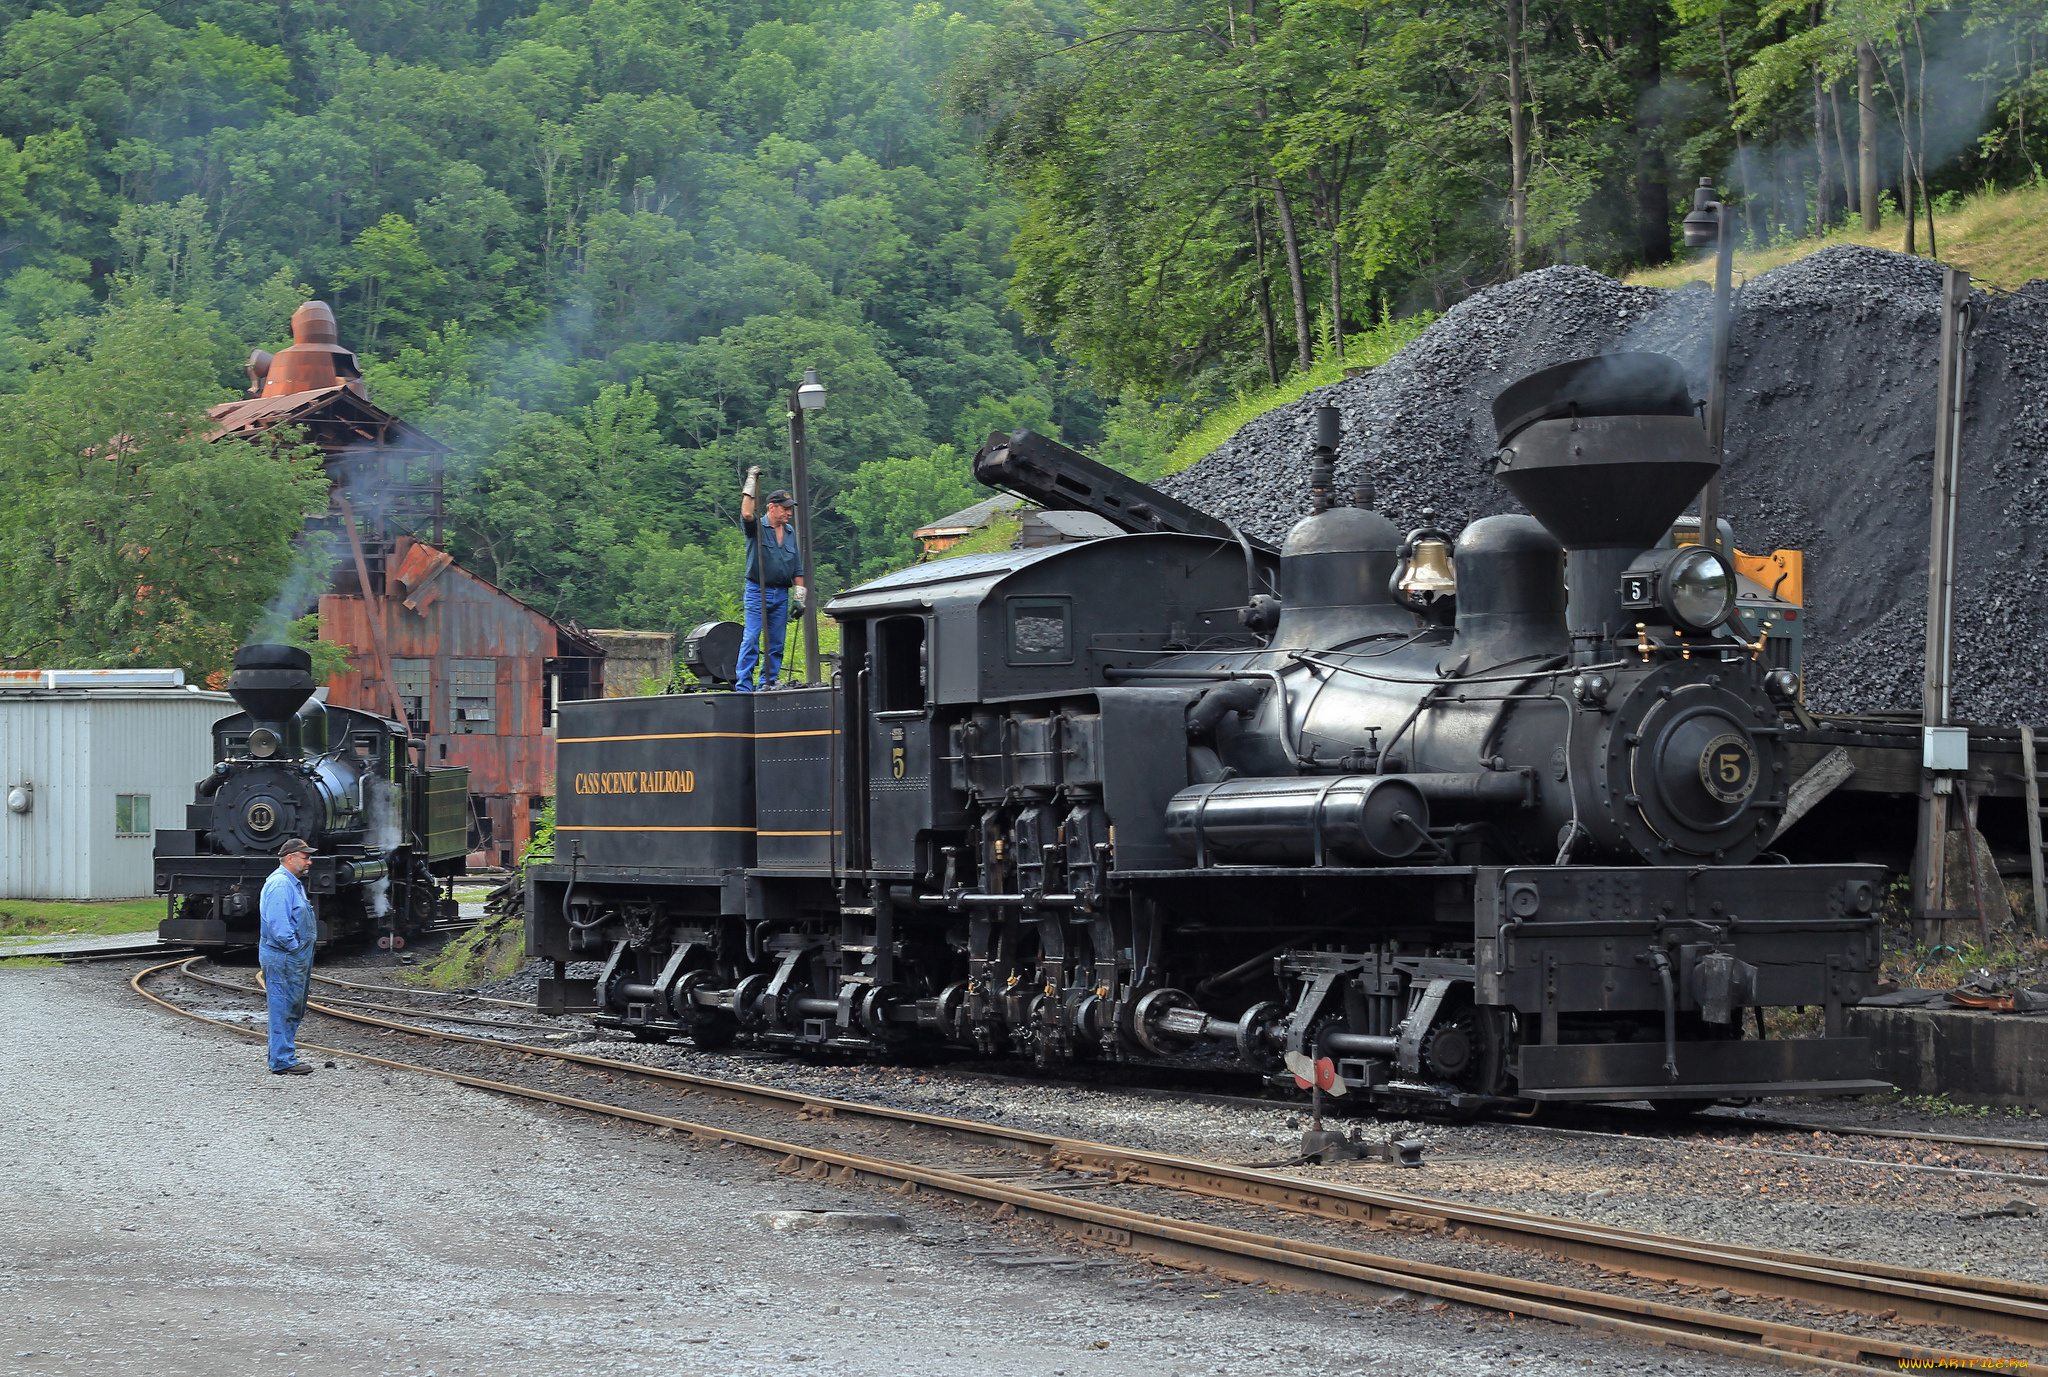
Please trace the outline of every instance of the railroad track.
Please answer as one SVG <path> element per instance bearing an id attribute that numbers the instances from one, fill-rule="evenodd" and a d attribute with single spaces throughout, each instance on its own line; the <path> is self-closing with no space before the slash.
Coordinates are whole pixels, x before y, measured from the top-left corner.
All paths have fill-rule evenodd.
<path id="1" fill-rule="evenodd" d="M 2029 1158 L 2048 1171 L 2048 1142 L 1823 1123 L 1746 1115 L 1706 1115 L 1677 1120 L 1660 1120 L 1649 1112 L 1609 1106 L 1565 1106 L 1581 1121 L 1606 1122 L 1641 1120 L 1640 1130 L 1597 1130 L 1550 1122 L 1523 1123 L 1507 1117 L 1485 1120 L 1489 1127 L 1555 1137 L 1614 1141 L 1642 1147 L 1667 1146 L 1785 1157 L 1812 1162 L 1988 1180 L 2000 1180 L 2048 1188 L 2048 1175 L 2002 1172 L 1991 1168 L 1947 1166 L 1779 1150 L 1711 1140 L 1727 1135 L 1756 1133 L 1799 1134 L 1821 1133 L 1832 1137 L 1884 1139 L 1965 1148 L 1988 1154 L 2007 1153 Z M 951 1077 L 1019 1087 L 1078 1085 L 1097 1092 L 1257 1109 L 1307 1108 L 1307 1099 L 1269 1098 L 1165 1084 L 1175 1078 L 1171 1072 L 1156 1085 L 1096 1078 L 1064 1080 L 988 1068 L 945 1065 L 944 1072 Z M 1257 1077 L 1247 1072 L 1243 1078 L 1247 1087 L 1257 1084 Z M 1325 1111 L 1342 1115 L 1340 1104 Z M 1217 1072 L 1217 1080 L 1233 1073 Z"/>
<path id="2" fill-rule="evenodd" d="M 1868 1332 L 1844 1333 L 1492 1272 L 1476 1271 L 1142 1211 L 1074 1194 L 1089 1185 L 1150 1186 L 1378 1229 L 1462 1231 L 1461 1236 L 1569 1257 L 1647 1278 L 1746 1292 L 1966 1329 L 2012 1344 L 2048 1344 L 2048 1287 L 1697 1241 L 1291 1176 L 637 1065 L 597 1056 L 422 1028 L 322 1004 L 308 1006 L 327 1017 L 446 1043 L 468 1044 L 602 1071 L 607 1076 L 790 1113 L 795 1122 L 863 1120 L 928 1133 L 945 1145 L 976 1144 L 1020 1159 L 1014 1173 L 894 1160 L 802 1142 L 346 1049 L 302 1044 L 307 1050 L 425 1074 L 484 1090 L 673 1130 L 702 1145 L 729 1143 L 778 1156 L 784 1170 L 992 1207 L 1000 1214 L 1027 1216 L 1083 1240 L 1175 1266 L 1204 1268 L 1229 1277 L 1358 1297 L 1406 1293 L 1692 1349 L 1790 1366 L 1848 1371 L 1917 1362 L 2044 1373 L 2014 1360 L 1899 1342 Z M 137 993 L 173 1012 L 251 1038 L 263 1034 L 200 1015 L 146 988 L 149 978 L 174 970 L 200 979 L 193 958 L 150 967 L 131 980 Z"/>

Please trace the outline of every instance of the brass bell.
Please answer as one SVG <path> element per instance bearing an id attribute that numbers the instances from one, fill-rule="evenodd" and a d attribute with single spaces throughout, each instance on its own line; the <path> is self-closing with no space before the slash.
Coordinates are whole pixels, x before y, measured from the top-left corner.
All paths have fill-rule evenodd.
<path id="1" fill-rule="evenodd" d="M 1448 545 L 1442 540 L 1427 537 L 1415 543 L 1410 565 L 1400 587 L 1412 596 L 1435 597 L 1455 593 L 1457 585 L 1455 572 Z"/>

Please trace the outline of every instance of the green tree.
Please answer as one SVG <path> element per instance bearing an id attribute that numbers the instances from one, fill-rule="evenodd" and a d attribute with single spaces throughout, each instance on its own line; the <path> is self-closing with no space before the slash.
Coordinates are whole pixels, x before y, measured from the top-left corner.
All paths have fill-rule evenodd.
<path id="1" fill-rule="evenodd" d="M 422 312 L 434 292 L 446 285 L 447 275 L 428 254 L 414 225 L 397 214 L 388 214 L 356 236 L 345 263 L 334 277 L 336 287 L 357 292 L 362 346 L 374 350 L 388 325 L 394 333 L 407 335 L 427 325 Z"/>
<path id="2" fill-rule="evenodd" d="M 912 533 L 921 526 L 991 495 L 991 490 L 974 482 L 966 459 L 952 445 L 940 445 L 925 456 L 872 461 L 856 468 L 837 502 L 847 519 L 856 537 L 851 565 L 856 581 L 871 578 L 916 561 L 922 550 Z"/>
<path id="3" fill-rule="evenodd" d="M 326 482 L 307 449 L 210 441 L 206 407 L 231 395 L 217 384 L 209 354 L 213 324 L 205 314 L 156 299 L 113 308 L 63 332 L 34 369 L 24 390 L 0 404 L 0 577 L 0 660 L 11 665 L 110 666 L 173 665 L 199 680 L 226 666 L 286 577 L 306 513 L 323 508 Z"/>

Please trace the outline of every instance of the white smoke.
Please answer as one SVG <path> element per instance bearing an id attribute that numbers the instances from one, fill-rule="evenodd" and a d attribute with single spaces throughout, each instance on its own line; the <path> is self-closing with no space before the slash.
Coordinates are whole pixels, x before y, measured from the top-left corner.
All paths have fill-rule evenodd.
<path id="1" fill-rule="evenodd" d="M 365 779 L 365 844 L 382 853 L 388 865 L 396 863 L 392 855 L 402 843 L 403 835 L 399 817 L 400 805 L 395 787 L 388 781 L 374 775 Z M 374 918 L 384 917 L 392 911 L 389 896 L 391 877 L 388 871 L 386 875 L 366 886 L 365 901 L 368 914 Z"/>
<path id="2" fill-rule="evenodd" d="M 312 532 L 300 542 L 281 588 L 261 614 L 244 644 L 284 644 L 289 641 L 292 623 L 310 612 L 327 586 L 335 561 L 333 534 L 326 532 Z"/>

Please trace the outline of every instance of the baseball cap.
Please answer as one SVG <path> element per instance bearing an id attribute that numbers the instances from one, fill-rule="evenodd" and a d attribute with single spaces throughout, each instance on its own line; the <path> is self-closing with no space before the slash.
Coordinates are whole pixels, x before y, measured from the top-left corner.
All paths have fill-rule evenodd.
<path id="1" fill-rule="evenodd" d="M 314 854 L 315 849 L 308 842 L 298 838 L 292 838 L 287 840 L 281 845 L 277 854 L 281 860 L 285 856 L 299 853 Z"/>
<path id="2" fill-rule="evenodd" d="M 787 490 L 778 489 L 768 494 L 766 499 L 768 503 L 785 506 L 794 509 L 796 505 L 794 498 Z"/>

